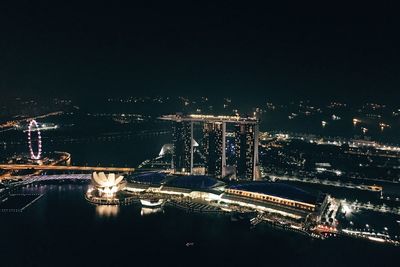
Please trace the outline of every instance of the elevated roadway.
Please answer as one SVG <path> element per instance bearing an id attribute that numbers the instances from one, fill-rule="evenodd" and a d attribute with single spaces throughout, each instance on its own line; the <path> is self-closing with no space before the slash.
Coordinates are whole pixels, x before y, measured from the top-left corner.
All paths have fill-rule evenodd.
<path id="1" fill-rule="evenodd" d="M 84 166 L 69 166 L 47 165 L 42 165 L 20 164 L 0 164 L 0 170 L 45 170 L 68 171 L 82 171 L 95 172 L 93 171 L 99 172 L 103 171 L 104 172 L 119 172 L 130 173 L 135 171 L 135 169 L 133 168 L 121 167 L 102 167 L 96 166 L 98 167 Z"/>

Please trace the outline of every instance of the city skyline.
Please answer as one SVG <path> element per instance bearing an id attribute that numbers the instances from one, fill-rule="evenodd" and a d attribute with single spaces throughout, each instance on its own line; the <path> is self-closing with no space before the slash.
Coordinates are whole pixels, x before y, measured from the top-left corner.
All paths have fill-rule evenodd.
<path id="1" fill-rule="evenodd" d="M 400 260 L 400 103 L 398 99 L 400 84 L 400 20 L 396 3 L 366 1 L 358 3 L 279 1 L 248 2 L 244 1 L 84 1 L 16 0 L 0 2 L 0 237 L 0 266 L 214 266 L 395 266 Z"/>

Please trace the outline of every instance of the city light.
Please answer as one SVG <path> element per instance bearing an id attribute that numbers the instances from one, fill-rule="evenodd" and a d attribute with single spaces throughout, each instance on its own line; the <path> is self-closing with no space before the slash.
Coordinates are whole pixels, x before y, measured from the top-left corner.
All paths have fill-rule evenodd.
<path id="1" fill-rule="evenodd" d="M 390 125 L 383 123 L 379 123 L 379 124 L 381 131 L 383 131 L 387 128 L 390 128 Z"/>
<path id="2" fill-rule="evenodd" d="M 170 1 L 113 1 L 101 2 L 40 0 L 36 1 L 2 1 L 0 10 L 1 30 L 0 53 L 0 238 L 0 266 L 186 266 L 336 266 L 399 266 L 400 261 L 400 79 L 399 12 L 395 5 L 380 1 L 369 3 L 319 1 L 318 5 L 304 1 L 256 1 L 226 1 L 174 3 Z"/>
<path id="3" fill-rule="evenodd" d="M 355 126 L 360 123 L 361 123 L 361 120 L 354 118 L 353 121 L 353 125 Z"/>
<path id="4" fill-rule="evenodd" d="M 342 212 L 346 214 L 347 215 L 351 214 L 353 211 L 353 210 L 350 206 L 346 204 L 342 204 Z"/>
<path id="5" fill-rule="evenodd" d="M 42 150 L 42 146 L 41 133 L 39 129 L 38 122 L 37 124 L 36 120 L 31 120 L 28 127 L 28 141 L 31 159 L 38 160 L 41 158 Z M 37 134 L 37 151 L 35 154 L 32 142 L 32 132 L 36 132 Z"/>

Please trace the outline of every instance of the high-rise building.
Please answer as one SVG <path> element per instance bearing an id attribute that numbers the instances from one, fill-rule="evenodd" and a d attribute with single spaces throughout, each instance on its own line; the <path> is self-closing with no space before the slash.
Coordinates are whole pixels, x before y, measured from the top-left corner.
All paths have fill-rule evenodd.
<path id="1" fill-rule="evenodd" d="M 204 139 L 203 144 L 205 160 L 205 164 L 206 174 L 215 176 L 220 177 L 224 177 L 225 173 L 226 162 L 225 141 L 226 124 L 222 122 L 207 122 L 204 124 L 203 133 Z"/>
<path id="2" fill-rule="evenodd" d="M 235 144 L 236 166 L 236 174 L 237 178 L 242 179 L 249 179 L 254 180 L 259 178 L 259 172 L 258 143 L 258 124 L 237 124 L 235 127 Z"/>
<path id="3" fill-rule="evenodd" d="M 193 164 L 193 146 L 192 142 L 193 136 L 193 123 L 185 121 L 175 121 L 173 128 L 173 152 L 174 150 L 173 157 L 173 166 L 176 171 L 181 172 L 191 172 Z"/>
<path id="4" fill-rule="evenodd" d="M 199 114 L 193 114 L 185 115 L 181 113 L 173 115 L 167 115 L 160 117 L 160 119 L 173 122 L 173 148 L 174 152 L 172 162 L 172 166 L 176 172 L 194 173 L 193 166 L 194 157 L 193 124 L 198 123 L 204 124 L 203 132 L 204 136 L 203 142 L 204 154 L 204 166 L 203 173 L 218 177 L 224 177 L 229 176 L 231 179 L 236 174 L 237 178 L 241 179 L 256 180 L 260 178 L 258 149 L 259 141 L 259 120 L 255 117 L 225 116 L 219 116 Z M 230 166 L 227 166 L 226 124 L 235 124 L 235 134 L 234 157 L 230 156 Z M 232 143 L 230 143 L 229 152 L 232 150 Z"/>

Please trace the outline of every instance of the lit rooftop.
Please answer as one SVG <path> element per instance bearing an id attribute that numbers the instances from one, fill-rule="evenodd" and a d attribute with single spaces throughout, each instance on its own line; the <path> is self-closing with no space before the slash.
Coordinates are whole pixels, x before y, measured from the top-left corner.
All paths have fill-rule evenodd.
<path id="1" fill-rule="evenodd" d="M 189 114 L 185 115 L 179 114 L 176 114 L 172 115 L 165 115 L 158 118 L 162 120 L 173 121 L 180 121 L 201 122 L 223 122 L 234 123 L 253 124 L 257 124 L 259 120 L 255 117 L 251 117 L 231 116 L 226 116 L 222 115 L 218 116 L 214 115 L 196 114 Z"/>

